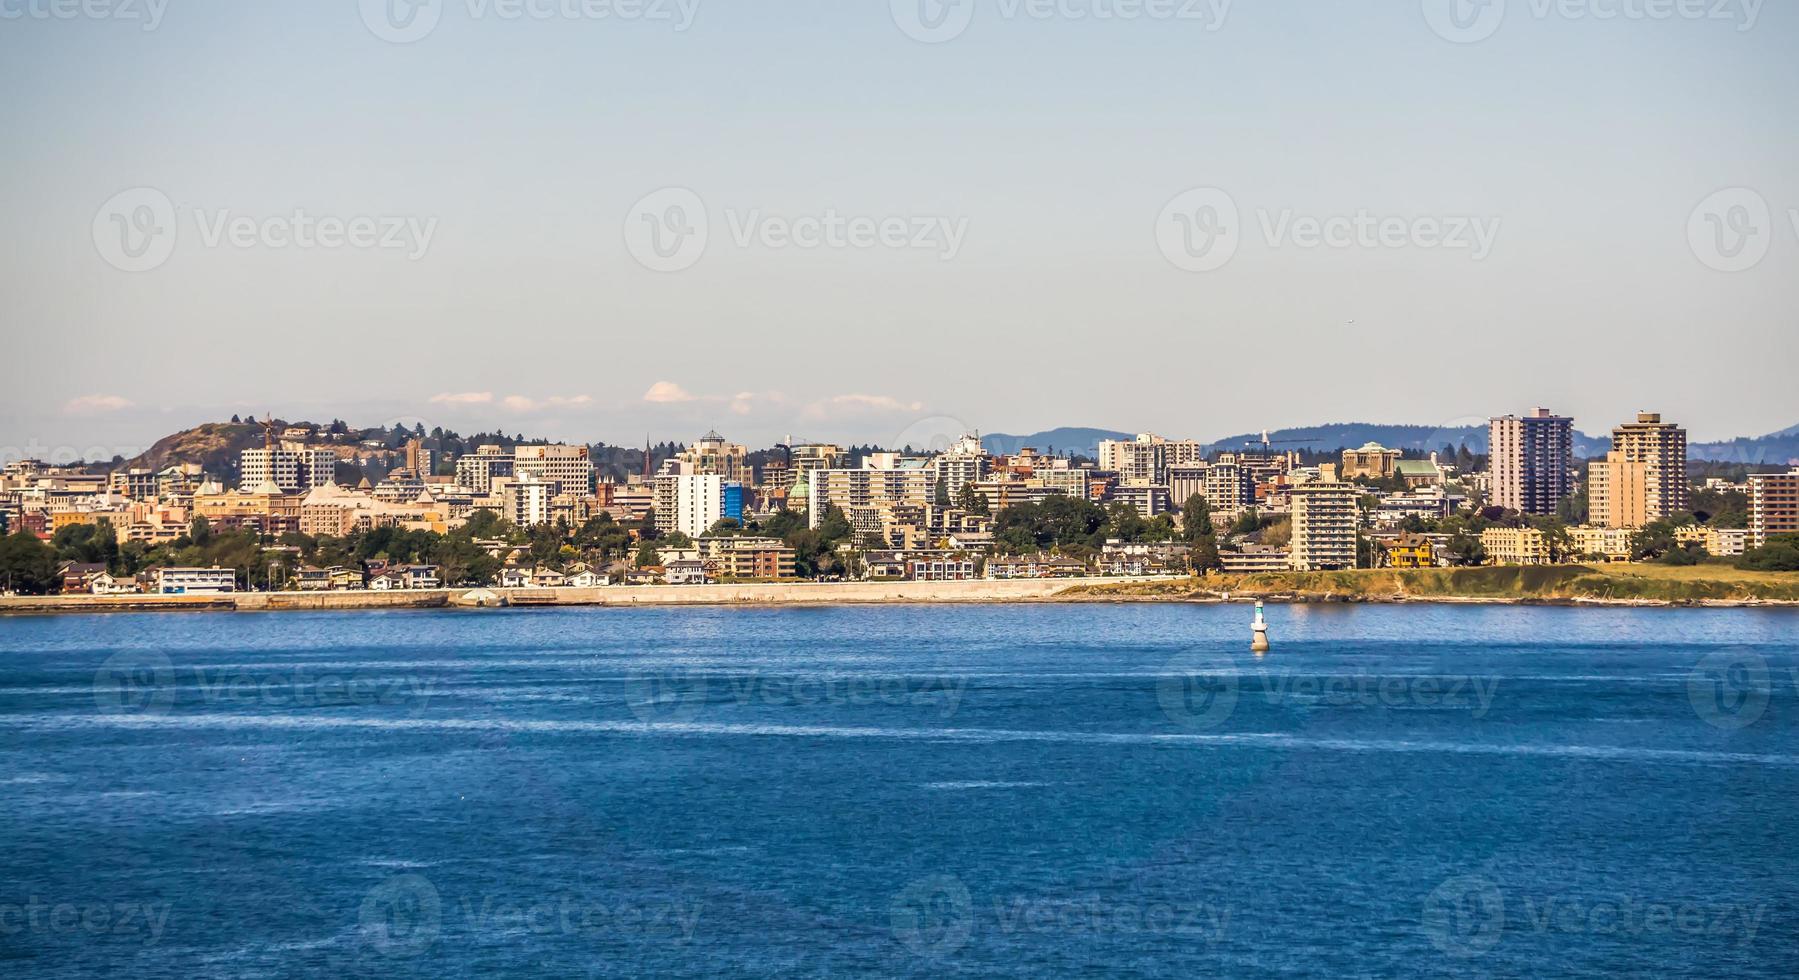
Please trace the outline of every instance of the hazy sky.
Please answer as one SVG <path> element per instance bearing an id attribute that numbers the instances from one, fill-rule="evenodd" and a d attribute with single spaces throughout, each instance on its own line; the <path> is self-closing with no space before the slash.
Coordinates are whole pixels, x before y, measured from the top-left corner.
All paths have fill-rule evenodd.
<path id="1" fill-rule="evenodd" d="M 1748 0 L 1396 0 L 1376 3 L 1152 0 L 479 0 L 262 3 L 186 0 L 0 0 L 0 217 L 2 221 L 0 446 L 129 451 L 176 427 L 250 411 L 371 425 L 395 419 L 619 443 L 694 438 L 710 427 L 752 444 L 787 435 L 884 443 L 953 427 L 1014 432 L 1086 424 L 1195 437 L 1334 420 L 1452 424 L 1545 404 L 1599 433 L 1640 408 L 1659 409 L 1703 439 L 1764 433 L 1799 421 L 1799 4 Z"/>

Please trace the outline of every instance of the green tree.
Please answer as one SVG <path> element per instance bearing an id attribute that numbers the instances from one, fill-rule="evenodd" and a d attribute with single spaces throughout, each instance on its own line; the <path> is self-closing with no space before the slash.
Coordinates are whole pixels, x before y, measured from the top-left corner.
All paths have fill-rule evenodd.
<path id="1" fill-rule="evenodd" d="M 22 530 L 0 539 L 0 581 L 9 590 L 27 594 L 40 595 L 55 591 L 61 585 L 56 579 L 56 553 L 32 533 Z"/>
<path id="2" fill-rule="evenodd" d="M 1791 572 L 1799 571 L 1799 534 L 1771 535 L 1763 546 L 1746 552 L 1738 561 L 1738 566 L 1746 570 Z"/>
<path id="3" fill-rule="evenodd" d="M 1215 537 L 1216 531 L 1212 520 L 1209 502 L 1202 494 L 1193 494 L 1185 501 L 1182 511 L 1182 523 L 1183 537 L 1189 542 L 1197 542 L 1207 537 Z"/>
<path id="4" fill-rule="evenodd" d="M 991 512 L 986 500 L 976 492 L 973 483 L 969 482 L 964 484 L 958 496 L 957 506 L 967 513 L 985 516 L 991 516 Z"/>

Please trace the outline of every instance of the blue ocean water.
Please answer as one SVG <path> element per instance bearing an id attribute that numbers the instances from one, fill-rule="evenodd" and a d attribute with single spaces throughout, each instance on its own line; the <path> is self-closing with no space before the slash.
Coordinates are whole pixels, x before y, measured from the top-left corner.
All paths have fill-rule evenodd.
<path id="1" fill-rule="evenodd" d="M 1787 611 L 1339 605 L 1271 608 L 1275 651 L 1252 657 L 1245 606 L 1027 605 L 0 618 L 0 976 L 1174 976 L 1796 976 L 1799 963 L 1799 614 Z"/>

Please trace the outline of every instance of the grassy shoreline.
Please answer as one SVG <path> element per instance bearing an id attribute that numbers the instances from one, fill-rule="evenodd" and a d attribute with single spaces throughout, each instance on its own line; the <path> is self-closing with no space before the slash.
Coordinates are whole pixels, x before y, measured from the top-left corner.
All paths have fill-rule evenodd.
<path id="1" fill-rule="evenodd" d="M 1672 566 L 1619 564 L 1582 566 L 1493 567 L 1265 573 L 1162 583 L 1098 584 L 1079 587 L 1074 591 L 1087 598 L 1150 599 L 1258 598 L 1294 602 L 1469 602 L 1640 605 L 1799 605 L 1799 573 L 1753 572 L 1722 565 Z"/>
<path id="2" fill-rule="evenodd" d="M 1750 572 L 1727 566 L 1603 565 L 1263 573 L 1254 575 L 1106 580 L 1043 580 L 1008 582 L 871 583 L 630 587 L 547 590 L 489 590 L 516 607 L 815 606 L 819 605 L 1077 602 L 1206 602 L 1262 600 L 1291 603 L 1456 603 L 1669 606 L 1799 606 L 1799 573 Z M 258 612 L 450 608 L 469 590 L 440 590 L 429 592 L 248 593 L 211 597 L 159 596 L 0 598 L 0 614 L 115 613 L 187 611 Z"/>

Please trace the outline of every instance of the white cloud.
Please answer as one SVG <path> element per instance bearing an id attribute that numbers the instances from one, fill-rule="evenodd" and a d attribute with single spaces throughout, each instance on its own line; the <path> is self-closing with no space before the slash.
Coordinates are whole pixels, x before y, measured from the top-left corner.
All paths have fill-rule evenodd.
<path id="1" fill-rule="evenodd" d="M 120 411 L 133 407 L 134 403 L 122 396 L 95 394 L 75 398 L 65 403 L 63 410 L 66 414 L 77 415 L 94 415 Z"/>
<path id="2" fill-rule="evenodd" d="M 836 396 L 807 405 L 805 416 L 811 419 L 823 419 L 846 414 L 877 414 L 918 413 L 923 411 L 925 406 L 920 402 L 904 402 L 888 396 L 853 393 Z"/>
<path id="3" fill-rule="evenodd" d="M 466 393 L 443 393 L 433 396 L 430 400 L 431 404 L 450 405 L 481 405 L 490 404 L 495 400 L 492 392 L 468 392 Z"/>
<path id="4" fill-rule="evenodd" d="M 669 404 L 684 403 L 694 401 L 695 397 L 673 382 L 658 381 L 643 396 L 643 401 L 655 404 Z"/>
<path id="5" fill-rule="evenodd" d="M 552 396 L 540 399 L 519 395 L 508 395 L 500 403 L 506 410 L 517 413 L 529 413 L 545 409 L 562 409 L 587 407 L 593 403 L 591 396 L 584 395 L 574 396 Z"/>

